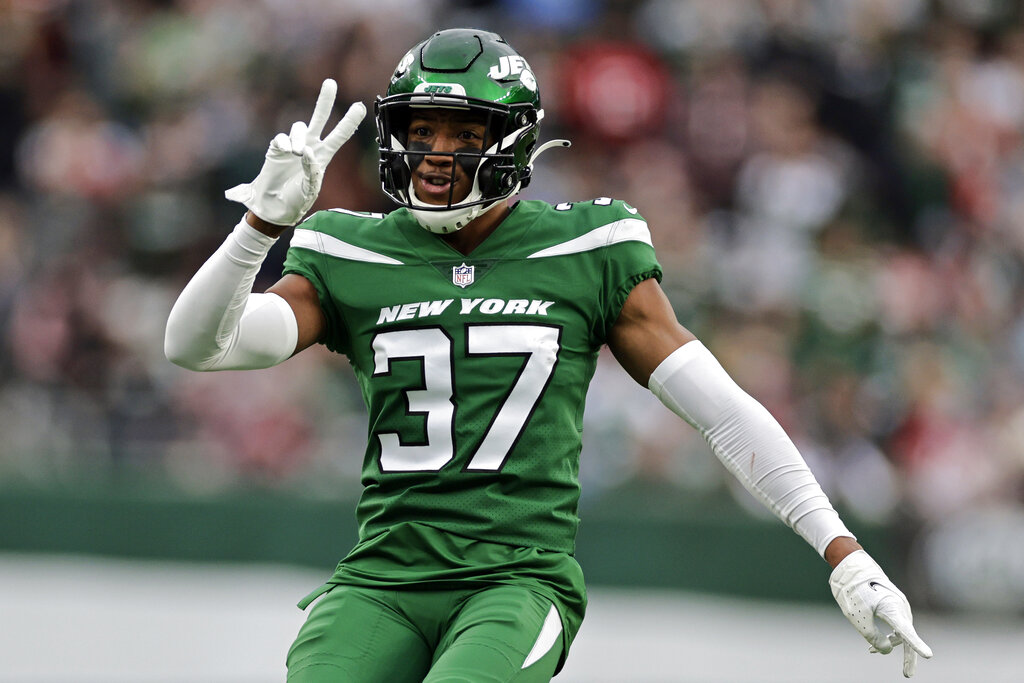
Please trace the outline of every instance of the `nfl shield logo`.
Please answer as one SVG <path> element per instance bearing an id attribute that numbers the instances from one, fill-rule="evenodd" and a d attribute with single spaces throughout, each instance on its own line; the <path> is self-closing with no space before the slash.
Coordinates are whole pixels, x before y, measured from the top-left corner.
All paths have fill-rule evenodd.
<path id="1" fill-rule="evenodd" d="M 454 284 L 462 288 L 466 287 L 474 282 L 474 266 L 463 264 L 459 266 L 453 266 L 452 271 L 452 280 Z"/>

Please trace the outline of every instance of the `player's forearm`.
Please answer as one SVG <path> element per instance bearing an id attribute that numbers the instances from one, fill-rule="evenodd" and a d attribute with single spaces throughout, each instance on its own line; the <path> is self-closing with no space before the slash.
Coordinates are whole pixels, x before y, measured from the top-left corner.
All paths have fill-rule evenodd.
<path id="1" fill-rule="evenodd" d="M 731 378 L 699 341 L 693 341 L 681 347 L 662 362 L 650 377 L 649 387 L 663 403 L 700 431 L 724 465 L 750 492 L 824 556 L 827 547 L 838 537 L 854 537 L 845 527 L 795 446 L 778 423 L 761 404 L 744 392 Z"/>
<path id="2" fill-rule="evenodd" d="M 288 304 L 276 294 L 250 294 L 251 288 L 261 264 L 275 239 L 262 233 L 242 220 L 221 246 L 199 270 L 182 292 L 169 315 L 165 335 L 165 353 L 172 362 L 192 370 L 246 369 L 268 367 L 283 361 L 294 352 L 297 338 L 297 326 L 294 314 Z"/>

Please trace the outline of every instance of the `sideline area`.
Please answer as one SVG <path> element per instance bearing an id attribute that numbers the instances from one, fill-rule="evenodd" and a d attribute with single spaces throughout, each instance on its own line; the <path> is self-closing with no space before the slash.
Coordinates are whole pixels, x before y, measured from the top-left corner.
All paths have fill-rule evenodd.
<path id="1" fill-rule="evenodd" d="M 0 683 L 173 683 L 198 680 L 206 683 L 283 682 L 285 652 L 304 616 L 293 604 L 323 580 L 325 573 L 272 565 L 172 563 L 71 556 L 0 554 Z M 558 683 L 855 683 L 902 680 L 899 656 L 868 655 L 866 645 L 833 607 L 725 598 L 676 592 L 592 587 L 589 614 Z M 920 663 L 915 681 L 922 683 L 1017 682 L 1024 667 L 1024 621 L 917 614 L 918 630 L 936 652 L 936 659 Z"/>

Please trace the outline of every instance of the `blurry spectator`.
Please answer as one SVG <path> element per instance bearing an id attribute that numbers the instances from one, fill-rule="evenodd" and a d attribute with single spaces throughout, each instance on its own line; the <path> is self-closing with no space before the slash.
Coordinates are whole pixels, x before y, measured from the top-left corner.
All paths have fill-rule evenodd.
<path id="1" fill-rule="evenodd" d="M 42 194 L 69 195 L 101 203 L 120 201 L 136 192 L 143 168 L 142 148 L 137 138 L 127 126 L 106 117 L 96 102 L 83 91 L 69 90 L 57 95 L 50 112 L 38 122 L 32 125 L 23 139 L 18 154 L 20 176 L 28 188 Z"/>
<path id="2" fill-rule="evenodd" d="M 753 148 L 740 169 L 736 183 L 737 214 L 734 231 L 720 247 L 723 266 L 717 284 L 722 297 L 728 305 L 751 312 L 794 310 L 814 260 L 814 239 L 827 223 L 839 215 L 855 186 L 856 165 L 849 149 L 822 129 L 816 119 L 817 93 L 804 84 L 798 73 L 776 72 L 763 77 L 755 84 L 750 107 L 753 138 Z"/>
<path id="3" fill-rule="evenodd" d="M 563 52 L 558 89 L 554 91 L 560 99 L 558 107 L 564 123 L 575 135 L 593 137 L 597 143 L 613 144 L 633 141 L 663 135 L 667 108 L 673 85 L 667 70 L 656 54 L 638 44 L 611 42 L 588 42 L 579 44 Z"/>

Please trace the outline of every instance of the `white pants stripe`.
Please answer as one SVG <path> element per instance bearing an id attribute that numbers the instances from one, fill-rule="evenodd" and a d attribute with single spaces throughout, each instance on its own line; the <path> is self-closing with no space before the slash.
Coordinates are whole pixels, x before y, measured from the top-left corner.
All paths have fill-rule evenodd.
<path id="1" fill-rule="evenodd" d="M 546 654 L 547 654 L 556 642 L 562 631 L 562 624 L 560 616 L 556 608 L 552 605 L 546 617 L 539 635 L 521 668 L 525 669 L 539 660 Z"/>

